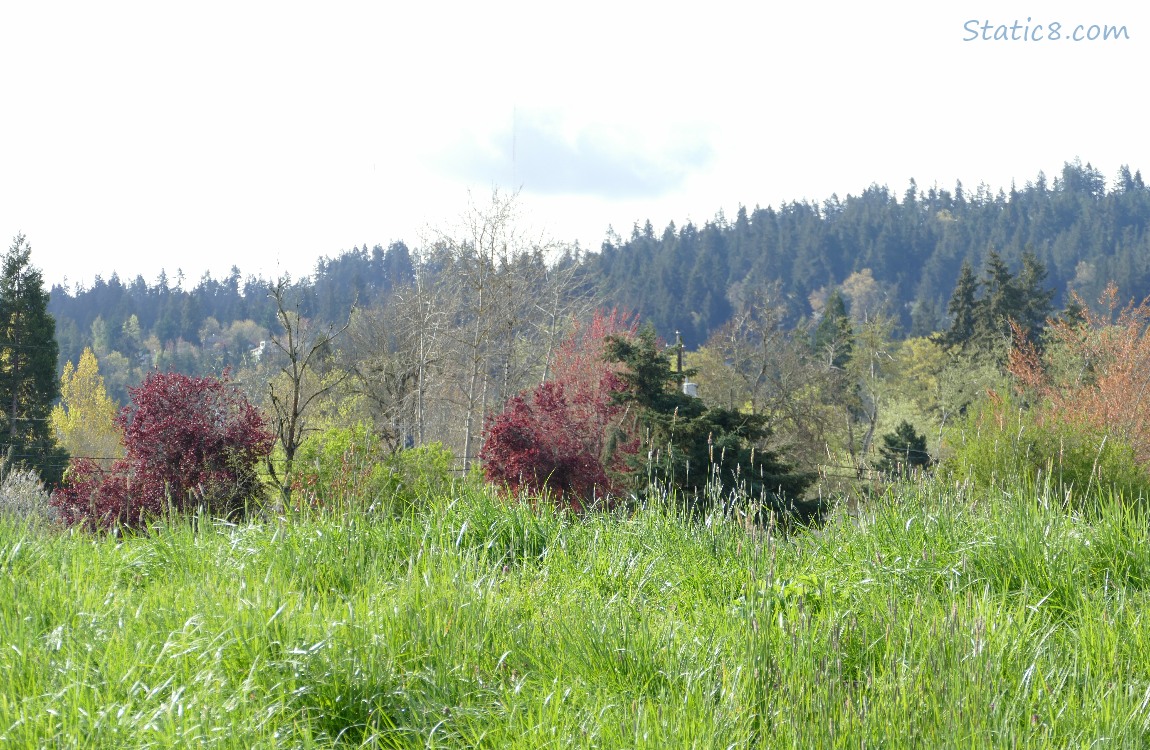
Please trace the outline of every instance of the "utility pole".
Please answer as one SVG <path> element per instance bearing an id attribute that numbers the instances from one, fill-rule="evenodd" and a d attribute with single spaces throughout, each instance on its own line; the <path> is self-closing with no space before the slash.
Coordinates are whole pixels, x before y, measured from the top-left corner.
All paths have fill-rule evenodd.
<path id="1" fill-rule="evenodd" d="M 684 347 L 680 331 L 676 329 L 676 341 L 675 345 L 677 353 L 677 366 L 678 382 L 680 389 L 683 387 L 683 349 Z"/>

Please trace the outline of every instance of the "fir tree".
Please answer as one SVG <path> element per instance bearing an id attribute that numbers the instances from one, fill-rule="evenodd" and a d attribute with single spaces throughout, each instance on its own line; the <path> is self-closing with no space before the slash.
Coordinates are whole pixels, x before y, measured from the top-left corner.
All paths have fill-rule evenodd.
<path id="1" fill-rule="evenodd" d="M 0 450 L 6 459 L 5 469 L 14 465 L 24 465 L 37 471 L 47 483 L 56 483 L 61 480 L 67 459 L 65 452 L 56 446 L 49 420 L 52 404 L 60 394 L 56 370 L 58 347 L 55 337 L 55 320 L 47 311 L 48 295 L 44 287 L 41 271 L 30 265 L 30 248 L 23 235 L 17 235 L 3 259 L 0 275 L 0 403 L 3 409 L 3 427 L 0 431 Z"/>
<path id="2" fill-rule="evenodd" d="M 1009 320 L 1019 318 L 1023 311 L 1023 298 L 1020 290 L 1006 263 L 998 253 L 992 250 L 988 255 L 982 279 L 980 283 L 983 289 L 983 297 L 978 301 L 974 338 L 975 342 L 980 349 L 986 351 L 995 351 L 1006 342 L 1010 340 Z"/>
<path id="3" fill-rule="evenodd" d="M 1061 311 L 1057 319 L 1060 323 L 1069 328 L 1075 328 L 1087 322 L 1087 309 L 1082 300 L 1077 294 L 1072 293 L 1067 300 L 1065 308 Z"/>
<path id="4" fill-rule="evenodd" d="M 814 349 L 819 356 L 823 357 L 831 369 L 843 369 L 851 358 L 853 342 L 853 332 L 842 294 L 836 288 L 827 300 L 822 319 L 816 329 L 814 336 Z"/>
<path id="5" fill-rule="evenodd" d="M 726 502 L 734 493 L 751 502 L 760 503 L 763 511 L 809 519 L 822 511 L 819 503 L 800 498 L 815 476 L 799 471 L 762 444 L 771 434 L 766 417 L 722 408 L 709 408 L 699 399 L 685 395 L 678 386 L 680 374 L 673 369 L 665 349 L 659 346 L 653 328 L 647 325 L 634 339 L 608 337 L 605 357 L 608 361 L 621 363 L 626 367 L 620 374 L 625 387 L 615 398 L 639 408 L 641 429 L 646 436 L 648 455 L 635 454 L 635 475 L 643 485 L 649 482 L 672 489 L 690 510 L 702 510 L 707 490 L 717 490 Z"/>
<path id="6" fill-rule="evenodd" d="M 991 251 L 988 255 L 982 278 L 977 281 L 969 263 L 964 263 L 947 309 L 951 319 L 950 328 L 935 339 L 942 345 L 960 347 L 967 353 L 1000 354 L 1011 335 L 1009 321 L 1013 321 L 1029 332 L 1029 339 L 1037 342 L 1050 311 L 1054 291 L 1044 287 L 1047 275 L 1046 268 L 1031 250 L 1023 252 L 1022 267 L 1017 275 L 1012 275 L 1006 263 L 997 252 Z"/>
<path id="7" fill-rule="evenodd" d="M 903 420 L 893 433 L 885 434 L 882 438 L 882 444 L 879 449 L 881 460 L 878 469 L 892 478 L 907 478 L 916 470 L 925 470 L 934 462 L 927 451 L 926 437 L 917 433 L 912 425 Z"/>
<path id="8" fill-rule="evenodd" d="M 1016 322 L 1027 330 L 1031 341 L 1037 342 L 1053 309 L 1054 289 L 1045 288 L 1048 273 L 1045 266 L 1038 258 L 1032 249 L 1028 247 L 1024 252 L 1022 258 L 1022 267 L 1015 281 L 1019 299 L 1019 308 L 1016 312 Z"/>

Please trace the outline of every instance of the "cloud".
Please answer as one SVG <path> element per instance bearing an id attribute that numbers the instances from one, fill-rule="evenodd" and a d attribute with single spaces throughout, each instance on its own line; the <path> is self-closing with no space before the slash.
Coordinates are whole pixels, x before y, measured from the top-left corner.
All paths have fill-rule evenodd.
<path id="1" fill-rule="evenodd" d="M 587 195 L 606 198 L 656 197 L 679 188 L 690 175 L 709 166 L 715 155 L 703 129 L 682 126 L 644 131 L 632 125 L 598 124 L 572 128 L 554 114 L 518 111 L 509 125 L 484 138 L 468 136 L 441 154 L 440 165 L 449 173 L 465 179 L 521 186 L 525 192 L 549 195 Z"/>

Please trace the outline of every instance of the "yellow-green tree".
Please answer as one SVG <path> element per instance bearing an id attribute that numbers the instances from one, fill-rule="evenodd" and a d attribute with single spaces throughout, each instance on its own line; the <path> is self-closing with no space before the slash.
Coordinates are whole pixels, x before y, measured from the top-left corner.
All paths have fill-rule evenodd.
<path id="1" fill-rule="evenodd" d="M 107 394 L 103 378 L 99 372 L 97 359 L 90 348 L 85 348 L 77 365 L 67 362 L 61 378 L 61 402 L 51 410 L 51 424 L 59 443 L 72 457 L 90 457 L 106 468 L 116 459 L 123 455 L 122 435 L 114 420 L 117 413 L 117 406 Z"/>

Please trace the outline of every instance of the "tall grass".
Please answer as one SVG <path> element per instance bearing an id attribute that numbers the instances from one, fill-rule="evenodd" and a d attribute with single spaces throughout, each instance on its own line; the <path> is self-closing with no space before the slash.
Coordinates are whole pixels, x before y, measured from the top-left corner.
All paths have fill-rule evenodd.
<path id="1" fill-rule="evenodd" d="M 1150 629 L 1146 620 L 1150 565 L 1147 516 L 1140 507 L 1109 501 L 1088 514 L 1067 513 L 1055 492 L 1021 485 L 1004 489 L 991 501 L 960 486 L 901 486 L 851 515 L 834 513 L 821 528 L 782 534 L 745 525 L 722 513 L 687 522 L 664 503 L 580 519 L 537 502 L 508 502 L 468 486 L 395 516 L 349 510 L 249 525 L 172 523 L 129 538 L 97 537 L 0 519 L 0 747 L 235 747 L 986 747 L 1143 746 L 1150 741 Z"/>

